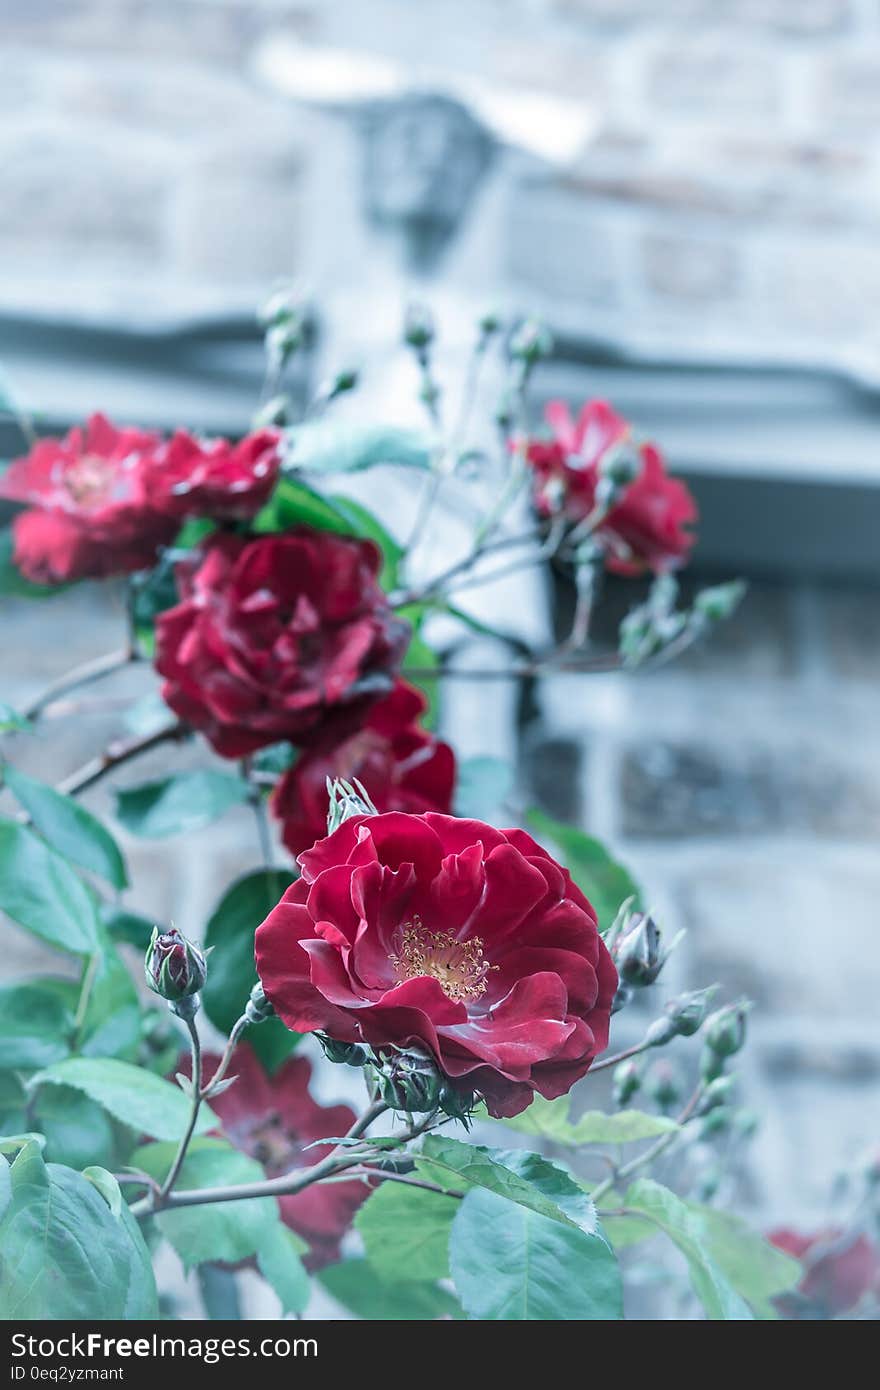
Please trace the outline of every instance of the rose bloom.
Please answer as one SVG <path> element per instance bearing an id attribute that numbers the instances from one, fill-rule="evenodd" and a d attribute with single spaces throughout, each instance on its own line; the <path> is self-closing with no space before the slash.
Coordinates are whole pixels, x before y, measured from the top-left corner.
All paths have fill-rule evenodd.
<path id="1" fill-rule="evenodd" d="M 390 694 L 373 705 L 356 731 L 339 742 L 318 744 L 300 757 L 280 780 L 271 800 L 272 811 L 282 822 L 282 840 L 295 856 L 326 836 L 328 800 L 326 779 L 360 780 L 378 811 L 450 811 L 455 781 L 455 757 L 451 747 L 420 727 L 418 721 L 428 707 L 424 695 L 400 679 Z"/>
<path id="2" fill-rule="evenodd" d="M 181 718 L 203 732 L 220 755 L 238 758 L 279 740 L 303 742 L 316 735 L 342 734 L 355 726 L 373 701 L 391 689 L 396 669 L 409 637 L 409 626 L 395 616 L 377 582 L 382 557 L 375 544 L 302 527 L 289 533 L 248 539 L 228 534 L 212 538 L 177 567 L 181 602 L 158 618 L 156 667 L 165 680 L 162 697 Z"/>
<path id="3" fill-rule="evenodd" d="M 880 1299 L 880 1253 L 864 1234 L 848 1239 L 840 1229 L 830 1228 L 808 1236 L 784 1227 L 770 1233 L 769 1238 L 773 1245 L 804 1262 L 804 1275 L 795 1294 L 784 1294 L 776 1300 L 779 1311 L 787 1318 L 813 1320 L 838 1316 L 854 1309 L 870 1292 Z"/>
<path id="4" fill-rule="evenodd" d="M 686 527 L 697 519 L 697 509 L 687 486 L 667 474 L 661 452 L 651 443 L 636 447 L 641 470 L 601 521 L 596 534 L 604 549 L 607 569 L 623 575 L 635 575 L 648 570 L 658 573 L 682 565 L 695 539 Z M 573 524 L 584 520 L 594 510 L 603 461 L 615 450 L 629 441 L 632 428 L 606 402 L 598 400 L 586 403 L 574 421 L 564 401 L 549 402 L 545 414 L 553 436 L 550 441 L 530 440 L 527 456 L 535 474 L 534 501 L 540 514 L 550 517 L 562 510 Z"/>
<path id="5" fill-rule="evenodd" d="M 617 973 L 598 931 L 594 909 L 562 868 L 521 829 L 500 831 L 480 822 L 433 813 L 417 815 L 393 813 L 353 817 L 299 858 L 302 874 L 256 932 L 256 965 L 267 996 L 287 1026 L 296 1031 L 320 1030 L 335 1040 L 425 1050 L 461 1093 L 480 1092 L 494 1116 L 513 1116 L 527 1107 L 535 1090 L 549 1099 L 565 1094 L 606 1046 Z"/>
<path id="6" fill-rule="evenodd" d="M 311 1065 L 305 1057 L 292 1057 L 270 1076 L 248 1044 L 237 1045 L 227 1075 L 237 1077 L 232 1086 L 210 1100 L 211 1107 L 220 1120 L 224 1134 L 234 1146 L 262 1164 L 268 1178 L 278 1177 L 293 1169 L 310 1166 L 327 1156 L 328 1146 L 307 1147 L 322 1138 L 336 1139 L 346 1134 L 357 1118 L 347 1105 L 320 1105 L 309 1092 Z M 304 1263 L 313 1271 L 339 1258 L 339 1245 L 357 1209 L 370 1193 L 370 1186 L 359 1180 L 315 1184 L 298 1193 L 278 1198 L 283 1221 L 310 1245 Z M 219 1064 L 218 1056 L 204 1055 L 202 1078 L 210 1078 Z M 191 1076 L 189 1057 L 181 1059 L 180 1070 Z"/>
<path id="7" fill-rule="evenodd" d="M 76 427 L 62 438 L 48 438 L 37 442 L 27 456 L 14 462 L 0 480 L 0 497 L 27 504 L 29 509 L 20 514 L 13 523 L 15 564 L 26 578 L 35 583 L 48 584 L 128 573 L 152 565 L 160 546 L 170 543 L 179 527 L 176 521 L 155 506 L 148 493 L 146 475 L 162 445 L 158 434 L 133 428 L 118 428 L 100 414 L 94 414 L 83 427 Z"/>
<path id="8" fill-rule="evenodd" d="M 278 478 L 280 467 L 279 434 L 272 430 L 260 430 L 233 444 L 222 438 L 203 441 L 183 430 L 178 430 L 163 448 L 158 465 L 150 471 L 147 481 L 148 492 L 157 508 L 180 519 L 190 516 L 227 520 L 248 520 L 267 502 Z"/>

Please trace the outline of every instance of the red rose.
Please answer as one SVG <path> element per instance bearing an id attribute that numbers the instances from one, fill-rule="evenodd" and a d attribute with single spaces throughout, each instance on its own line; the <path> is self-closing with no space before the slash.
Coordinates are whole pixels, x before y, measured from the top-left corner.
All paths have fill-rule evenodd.
<path id="1" fill-rule="evenodd" d="M 182 601 L 157 621 L 157 670 L 167 679 L 161 691 L 168 705 L 187 722 L 202 731 L 221 756 L 240 757 L 279 740 L 299 741 L 349 730 L 378 696 L 388 691 L 409 635 L 408 625 L 395 617 L 376 580 L 382 560 L 378 548 L 371 543 L 302 527 L 287 534 L 248 539 L 225 534 L 211 539 L 177 568 Z"/>
<path id="2" fill-rule="evenodd" d="M 662 572 L 682 564 L 695 538 L 686 528 L 698 517 L 695 503 L 686 485 L 667 474 L 661 452 L 652 444 L 639 444 L 637 451 L 642 470 L 599 524 L 596 534 L 604 549 L 607 569 L 630 576 L 648 570 Z M 535 504 L 542 515 L 549 516 L 563 511 L 574 524 L 588 518 L 596 504 L 596 491 L 604 462 L 612 450 L 630 440 L 631 428 L 605 401 L 588 401 L 574 422 L 566 405 L 560 401 L 549 402 L 545 414 L 554 436 L 550 441 L 530 441 L 527 455 L 535 474 Z"/>
<path id="3" fill-rule="evenodd" d="M 0 496 L 29 505 L 14 521 L 14 561 L 24 576 L 32 582 L 48 584 L 127 573 L 152 565 L 159 547 L 172 541 L 178 522 L 155 507 L 148 494 L 146 476 L 162 446 L 158 435 L 133 428 L 118 428 L 96 413 L 83 428 L 74 428 L 64 437 L 38 441 L 27 456 L 14 462 L 0 481 Z"/>
<path id="4" fill-rule="evenodd" d="M 272 797 L 272 811 L 282 822 L 282 839 L 295 856 L 326 836 L 328 801 L 327 778 L 359 779 L 378 811 L 450 811 L 455 779 L 455 756 L 450 746 L 419 727 L 418 721 L 428 707 L 424 695 L 399 679 L 391 693 L 371 707 L 359 729 L 340 742 L 323 742 L 300 757 L 281 779 Z"/>
<path id="5" fill-rule="evenodd" d="M 224 439 L 201 441 L 179 429 L 163 449 L 159 465 L 151 471 L 147 481 L 150 496 L 157 508 L 180 519 L 189 516 L 234 520 L 250 518 L 267 502 L 278 478 L 280 466 L 279 437 L 276 431 L 262 430 L 248 436 L 235 445 Z"/>
<path id="6" fill-rule="evenodd" d="M 224 1134 L 236 1148 L 259 1161 L 270 1179 L 296 1168 L 313 1165 L 327 1156 L 328 1147 L 307 1147 L 320 1139 L 342 1137 L 353 1124 L 357 1116 L 347 1105 L 322 1106 L 309 1092 L 311 1065 L 305 1057 L 289 1058 L 270 1078 L 249 1046 L 241 1043 L 233 1054 L 228 1074 L 237 1078 L 231 1086 L 209 1102 L 221 1122 Z M 304 1261 L 309 1269 L 321 1268 L 339 1257 L 339 1245 L 357 1209 L 370 1193 L 370 1187 L 359 1180 L 315 1184 L 298 1193 L 278 1198 L 283 1222 L 309 1243 L 310 1249 Z M 203 1077 L 209 1079 L 219 1064 L 219 1057 L 207 1055 L 203 1059 Z M 181 1070 L 190 1075 L 190 1063 L 182 1059 Z"/>
<path id="7" fill-rule="evenodd" d="M 787 1228 L 782 1228 L 770 1233 L 769 1238 L 772 1244 L 803 1262 L 805 1272 L 795 1295 L 782 1295 L 776 1303 L 785 1317 L 797 1319 L 815 1319 L 817 1314 L 829 1318 L 853 1310 L 869 1292 L 880 1297 L 880 1253 L 865 1235 L 848 1236 L 839 1229 L 827 1229 L 807 1236 Z"/>
<path id="8" fill-rule="evenodd" d="M 424 1048 L 459 1089 L 482 1093 L 493 1116 L 512 1116 L 528 1106 L 534 1090 L 551 1099 L 567 1092 L 606 1045 L 617 974 L 597 928 L 594 910 L 564 870 L 522 830 L 500 831 L 480 822 L 432 813 L 413 815 L 396 813 L 348 819 L 334 833 L 300 856 L 302 874 L 256 932 L 256 965 L 267 996 L 287 1026 L 297 1031 L 321 1030 L 333 1039 L 382 1047 Z"/>

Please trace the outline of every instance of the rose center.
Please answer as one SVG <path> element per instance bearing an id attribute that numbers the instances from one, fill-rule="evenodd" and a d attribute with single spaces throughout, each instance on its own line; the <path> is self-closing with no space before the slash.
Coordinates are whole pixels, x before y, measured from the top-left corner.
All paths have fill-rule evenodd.
<path id="1" fill-rule="evenodd" d="M 278 1112 L 271 1112 L 257 1125 L 252 1128 L 248 1137 L 248 1147 L 252 1157 L 262 1164 L 272 1176 L 285 1172 L 289 1169 L 302 1147 L 286 1130 Z"/>
<path id="2" fill-rule="evenodd" d="M 64 486 L 76 504 L 85 507 L 95 506 L 107 497 L 114 479 L 115 469 L 111 461 L 93 454 L 85 454 L 68 466 L 64 473 Z"/>
<path id="3" fill-rule="evenodd" d="M 400 982 L 426 976 L 437 980 L 446 996 L 455 1003 L 478 999 L 487 989 L 487 974 L 497 968 L 484 960 L 482 939 L 475 937 L 459 942 L 451 932 L 432 932 L 425 929 L 419 917 L 415 916 L 412 921 L 402 926 L 399 952 L 388 957 Z"/>

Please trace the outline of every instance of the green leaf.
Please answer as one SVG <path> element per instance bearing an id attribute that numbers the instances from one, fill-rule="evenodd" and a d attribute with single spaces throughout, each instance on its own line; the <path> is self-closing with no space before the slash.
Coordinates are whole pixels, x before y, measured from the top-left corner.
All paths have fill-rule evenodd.
<path id="1" fill-rule="evenodd" d="M 205 947 L 213 947 L 207 981 L 202 996 L 204 1009 L 211 1022 L 227 1035 L 243 1011 L 257 976 L 254 961 L 254 939 L 256 929 L 277 904 L 294 877 L 287 870 L 259 870 L 238 879 L 224 895 L 208 922 L 205 934 Z M 267 1068 L 272 1071 L 295 1047 L 299 1036 L 288 1031 L 278 1019 L 270 1019 L 249 1030 L 248 1040 Z"/>
<path id="2" fill-rule="evenodd" d="M 505 1126 L 525 1134 L 538 1135 L 556 1143 L 574 1146 L 593 1144 L 621 1144 L 651 1139 L 677 1130 L 681 1127 L 671 1118 L 628 1109 L 612 1114 L 596 1111 L 587 1112 L 572 1124 L 569 1118 L 572 1097 L 566 1096 L 550 1102 L 537 1095 L 530 1106 L 518 1116 L 503 1121 Z"/>
<path id="3" fill-rule="evenodd" d="M 456 786 L 455 814 L 459 816 L 495 823 L 503 816 L 502 808 L 513 787 L 513 770 L 510 764 L 503 760 L 488 756 L 478 756 L 464 760 L 458 764 Z"/>
<path id="4" fill-rule="evenodd" d="M 89 1179 L 65 1166 L 44 1163 L 37 1144 L 25 1146 L 8 1170 L 9 1198 L 0 1221 L 0 1318 L 7 1320 L 122 1320 L 155 1319 L 158 1315 L 156 1289 L 149 1254 L 137 1224 L 124 1204 L 116 1215 Z"/>
<path id="5" fill-rule="evenodd" d="M 129 884 L 124 859 L 114 839 L 99 821 L 72 798 L 62 794 L 7 763 L 3 770 L 4 780 L 31 818 L 35 826 L 54 850 L 81 867 L 93 872 L 120 891 Z"/>
<path id="6" fill-rule="evenodd" d="M 481 1186 L 549 1218 L 592 1234 L 596 1229 L 596 1214 L 592 1202 L 586 1193 L 561 1166 L 539 1155 L 523 1150 L 502 1150 L 476 1146 L 438 1135 L 428 1135 L 424 1141 L 416 1166 L 426 1177 L 451 1191 Z"/>
<path id="7" fill-rule="evenodd" d="M 190 1102 L 178 1087 L 146 1070 L 114 1058 L 89 1058 L 75 1057 L 56 1063 L 36 1075 L 31 1081 L 34 1086 L 51 1085 L 70 1086 L 89 1096 L 117 1119 L 139 1133 L 151 1135 L 163 1140 L 177 1140 L 183 1133 L 189 1119 Z M 207 1104 L 202 1104 L 195 1133 L 202 1133 L 219 1123 Z"/>
<path id="8" fill-rule="evenodd" d="M 574 827 L 555 820 L 538 809 L 526 811 L 525 821 L 539 838 L 551 840 L 561 854 L 574 881 L 591 902 L 597 914 L 600 930 L 605 931 L 612 923 L 622 902 L 632 895 L 639 903 L 640 891 L 626 868 L 612 858 L 600 842 Z"/>
<path id="9" fill-rule="evenodd" d="M 690 1201 L 688 1205 L 702 1232 L 706 1248 L 715 1263 L 736 1290 L 751 1306 L 760 1319 L 775 1319 L 778 1315 L 770 1300 L 797 1286 L 803 1274 L 800 1262 L 772 1245 L 738 1216 Z"/>
<path id="10" fill-rule="evenodd" d="M 257 1262 L 261 1273 L 277 1294 L 281 1302 L 283 1314 L 300 1313 L 306 1308 L 310 1294 L 310 1280 L 299 1255 L 306 1247 L 292 1231 L 278 1223 L 263 1236 L 257 1254 Z"/>
<path id="11" fill-rule="evenodd" d="M 53 946 L 73 954 L 92 954 L 98 947 L 99 926 L 95 899 L 64 858 L 55 853 L 31 830 L 10 820 L 0 819 L 0 908 L 23 927 Z"/>
<path id="12" fill-rule="evenodd" d="M 159 1228 L 180 1256 L 187 1268 L 209 1261 L 236 1263 L 259 1251 L 268 1243 L 271 1251 L 269 1262 L 276 1274 L 282 1256 L 276 1238 L 280 1217 L 277 1201 L 273 1196 L 184 1207 L 163 1212 L 156 1217 Z M 264 1180 L 265 1175 L 259 1163 L 219 1139 L 208 1139 L 192 1144 L 175 1186 L 178 1191 L 244 1184 Z M 162 1182 L 177 1151 L 174 1144 L 153 1144 L 137 1150 L 131 1164 Z"/>
<path id="13" fill-rule="evenodd" d="M 400 567 L 406 551 L 372 513 L 355 501 L 340 495 L 333 495 L 328 500 L 350 522 L 353 534 L 374 541 L 382 551 L 384 563 L 380 576 L 380 583 L 385 592 L 390 592 L 400 585 Z"/>
<path id="14" fill-rule="evenodd" d="M 425 1283 L 398 1283 L 387 1285 L 377 1278 L 374 1268 L 366 1259 L 350 1259 L 322 1270 L 318 1278 L 330 1295 L 359 1318 L 366 1320 L 412 1320 L 429 1321 L 450 1317 L 459 1319 L 463 1316 L 460 1305 L 453 1296 L 438 1286 Z"/>
<path id="15" fill-rule="evenodd" d="M 359 472 L 378 465 L 389 464 L 426 470 L 431 468 L 436 441 L 423 430 L 379 425 L 355 425 L 328 419 L 320 419 L 289 428 L 285 434 L 284 469 L 294 471 L 314 472 L 322 474 Z"/>
<path id="16" fill-rule="evenodd" d="M 667 1235 L 687 1259 L 691 1285 L 711 1320 L 752 1320 L 749 1307 L 714 1259 L 703 1223 L 678 1196 L 652 1179 L 640 1179 L 629 1188 L 624 1197 L 625 1212 L 642 1216 Z"/>
<path id="17" fill-rule="evenodd" d="M 29 732 L 33 730 L 33 724 L 6 702 L 0 701 L 0 733 L 19 732 Z"/>
<path id="18" fill-rule="evenodd" d="M 27 1071 L 41 1068 L 68 1056 L 74 1028 L 73 1014 L 55 991 L 37 982 L 22 982 L 0 987 L 0 1064 L 4 1069 Z"/>
<path id="19" fill-rule="evenodd" d="M 617 1320 L 623 1317 L 621 1278 L 616 1259 L 603 1238 L 551 1220 L 490 1191 L 476 1190 L 467 1193 L 453 1222 L 449 1248 L 452 1278 L 468 1317 L 483 1320 Z"/>
<path id="20" fill-rule="evenodd" d="M 112 939 L 124 942 L 141 952 L 145 952 L 150 941 L 153 928 L 156 923 L 151 919 L 108 904 L 103 906 L 101 910 L 102 921 L 106 931 Z"/>
<path id="21" fill-rule="evenodd" d="M 46 1138 L 45 1158 L 77 1169 L 82 1169 L 88 1164 L 113 1165 L 115 1150 L 113 1126 L 104 1109 L 81 1092 L 70 1087 L 48 1086 L 40 1091 L 33 1109 L 33 1124 Z"/>
<path id="22" fill-rule="evenodd" d="M 387 1283 L 406 1281 L 434 1281 L 448 1277 L 448 1246 L 450 1229 L 458 1207 L 458 1200 L 401 1183 L 384 1181 L 357 1213 L 355 1224 L 363 1239 L 368 1259 L 380 1278 Z"/>
<path id="23" fill-rule="evenodd" d="M 356 534 L 352 521 L 332 502 L 301 482 L 288 478 L 281 478 L 268 504 L 259 512 L 252 525 L 252 529 L 259 534 L 282 532 L 300 525 L 307 525 L 315 529 L 350 535 Z"/>
<path id="24" fill-rule="evenodd" d="M 245 802 L 249 794 L 247 783 L 241 778 L 209 769 L 183 773 L 164 779 L 143 784 L 117 792 L 116 815 L 129 833 L 142 838 L 164 838 L 206 826 L 220 818 L 233 806 Z"/>
<path id="25" fill-rule="evenodd" d="M 19 597 L 38 599 L 48 598 L 65 590 L 70 585 L 38 585 L 30 582 L 24 578 L 13 561 L 14 542 L 11 527 L 7 526 L 0 530 L 0 596 Z"/>
<path id="26" fill-rule="evenodd" d="M 105 1199 L 113 1217 L 119 1217 L 122 1207 L 122 1193 L 117 1179 L 105 1168 L 96 1165 L 92 1165 L 82 1169 L 82 1176 L 88 1180 Z"/>
<path id="27" fill-rule="evenodd" d="M 29 1128 L 31 1122 L 27 1112 L 27 1095 L 22 1077 L 13 1072 L 0 1071 L 0 1134 L 9 1135 L 18 1133 Z"/>
<path id="28" fill-rule="evenodd" d="M 132 1061 L 137 1054 L 141 1030 L 141 1008 L 136 989 L 128 970 L 109 941 L 98 961 L 86 1008 L 81 1020 L 77 1038 L 77 1051 L 87 1057 L 112 1056 Z"/>

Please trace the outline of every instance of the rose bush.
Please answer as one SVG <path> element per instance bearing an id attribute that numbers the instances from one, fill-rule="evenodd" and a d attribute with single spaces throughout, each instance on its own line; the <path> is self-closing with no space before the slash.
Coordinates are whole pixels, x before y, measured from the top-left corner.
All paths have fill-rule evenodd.
<path id="1" fill-rule="evenodd" d="M 640 1038 L 638 1020 L 622 1052 L 607 1053 L 610 1014 L 657 985 L 669 953 L 631 875 L 593 838 L 511 798 L 507 769 L 483 754 L 462 762 L 427 726 L 427 705 L 444 720 L 444 627 L 496 641 L 510 663 L 487 674 L 535 680 L 545 668 L 586 673 L 674 656 L 732 609 L 734 585 L 701 592 L 682 610 L 667 569 L 686 558 L 691 504 L 646 445 L 634 479 L 615 451 L 632 448 L 626 426 L 608 407 L 593 404 L 575 425 L 553 406 L 556 441 L 524 467 L 528 376 L 550 341 L 533 323 L 507 333 L 493 314 L 479 320 L 474 371 L 494 340 L 504 351 L 498 472 L 475 514 L 471 542 L 453 554 L 444 529 L 434 535 L 435 572 L 413 563 L 442 488 L 490 462 L 465 440 L 472 381 L 456 429 L 446 437 L 433 372 L 431 315 L 410 315 L 406 331 L 431 429 L 332 422 L 327 411 L 356 381 L 344 372 L 318 390 L 304 419 L 293 425 L 283 372 L 307 336 L 297 303 L 282 293 L 265 313 L 269 370 L 261 417 L 282 423 L 231 442 L 116 428 L 99 415 L 61 440 L 44 440 L 5 474 L 1 493 L 21 504 L 12 550 L 0 536 L 0 591 L 48 599 L 61 581 L 142 571 L 116 587 L 125 645 L 60 677 L 23 709 L 0 705 L 3 752 L 0 825 L 0 908 L 18 927 L 64 955 L 64 972 L 0 987 L 0 1318 L 155 1319 L 166 1245 L 195 1276 L 208 1315 L 235 1316 L 237 1270 L 270 1285 L 284 1314 L 311 1308 L 307 1268 L 354 1317 L 619 1320 L 624 1306 L 615 1246 L 662 1231 L 686 1253 L 694 1293 L 711 1318 L 763 1317 L 801 1268 L 736 1222 L 689 1196 L 702 1167 L 722 1168 L 740 1120 L 729 1070 L 746 1037 L 745 1002 L 709 1011 L 712 988 L 667 998 Z M 171 841 L 246 806 L 255 818 L 251 863 L 239 827 L 210 866 L 241 865 L 188 936 L 139 912 L 122 844 L 80 797 L 124 768 L 114 813 L 130 837 Z M 457 592 L 490 576 L 499 551 L 502 570 L 553 556 L 578 565 L 578 609 L 570 632 L 548 650 L 488 631 Z M 47 715 L 79 718 L 81 689 L 141 661 L 154 660 L 164 699 L 107 701 L 110 741 L 55 787 L 26 770 L 26 742 Z M 659 574 L 614 653 L 592 650 L 590 574 L 599 554 L 611 568 Z M 398 464 L 424 483 L 408 537 L 396 535 L 394 495 L 381 519 L 345 493 L 344 474 Z M 199 746 L 199 735 L 239 767 L 169 767 L 139 786 L 128 779 L 133 763 L 163 747 Z M 676 1072 L 643 1071 L 643 1054 L 699 1036 L 692 1095 L 677 1114 Z M 613 1067 L 613 1109 L 570 1114 L 571 1088 Z M 524 535 L 506 525 L 533 480 L 552 524 Z M 332 1063 L 352 1068 L 363 1108 L 321 1104 Z M 147 991 L 131 977 L 132 946 L 143 954 Z M 548 848 L 521 829 L 494 828 L 520 813 Z M 676 1191 L 652 1176 L 668 1157 Z M 221 1044 L 202 1054 L 203 1018 Z M 163 1286 L 163 1316 L 175 1316 L 174 1289 Z M 450 674 L 481 681 L 488 672 L 468 666 Z M 536 1142 L 511 1149 L 510 1127 Z M 191 914 L 199 895 L 168 907 Z"/>
<path id="2" fill-rule="evenodd" d="M 562 867 L 526 833 L 431 813 L 418 816 L 393 814 L 351 819 L 300 857 L 301 875 L 256 933 L 257 967 L 266 995 L 286 1024 L 297 1032 L 324 1031 L 330 1038 L 382 1048 L 421 1046 L 458 1089 L 480 1092 L 493 1116 L 516 1115 L 528 1105 L 535 1091 L 550 1099 L 565 1094 L 605 1047 L 618 975 L 598 931 L 593 908 Z"/>
<path id="3" fill-rule="evenodd" d="M 455 779 L 455 756 L 450 746 L 421 727 L 419 721 L 428 707 L 424 695 L 399 679 L 389 695 L 377 701 L 367 712 L 359 728 L 343 740 L 325 739 L 298 757 L 279 782 L 271 798 L 271 811 L 280 821 L 283 842 L 295 856 L 325 836 L 327 819 L 327 779 L 359 780 L 379 811 L 451 811 Z"/>
<path id="4" fill-rule="evenodd" d="M 686 485 L 668 475 L 661 453 L 654 444 L 633 442 L 631 426 L 604 401 L 594 400 L 585 404 L 574 421 L 566 403 L 554 400 L 546 407 L 546 418 L 552 432 L 551 440 L 529 440 L 527 457 L 534 473 L 534 498 L 537 509 L 546 518 L 562 513 L 573 524 L 583 523 L 596 512 L 603 469 L 607 469 L 618 452 L 631 451 L 637 458 L 637 474 L 605 512 L 599 505 L 594 536 L 603 551 L 608 570 L 625 575 L 635 575 L 647 570 L 659 573 L 681 566 L 695 540 L 688 526 L 697 519 L 697 508 Z"/>
<path id="5" fill-rule="evenodd" d="M 212 538 L 176 568 L 182 602 L 162 614 L 157 625 L 157 670 L 165 679 L 161 694 L 178 716 L 203 733 L 221 756 L 240 757 L 279 740 L 306 741 L 312 736 L 351 731 L 375 699 L 390 690 L 408 638 L 409 626 L 394 614 L 376 581 L 382 558 L 375 544 L 300 527 L 286 534 L 247 539 L 229 534 Z"/>

